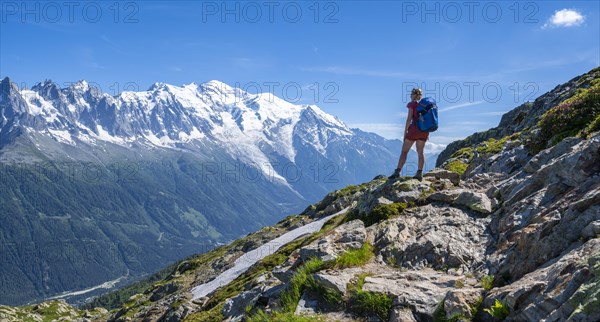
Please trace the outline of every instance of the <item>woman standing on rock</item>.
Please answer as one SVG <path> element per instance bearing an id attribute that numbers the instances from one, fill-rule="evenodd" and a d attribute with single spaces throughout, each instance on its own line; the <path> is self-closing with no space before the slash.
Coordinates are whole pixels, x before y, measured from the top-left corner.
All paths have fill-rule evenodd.
<path id="1" fill-rule="evenodd" d="M 408 153 L 415 142 L 416 142 L 416 148 L 418 156 L 418 169 L 416 175 L 413 177 L 421 181 L 422 179 L 422 173 L 425 161 L 424 150 L 425 144 L 430 133 L 421 131 L 416 124 L 418 117 L 417 108 L 418 104 L 422 97 L 422 90 L 419 88 L 413 88 L 411 94 L 411 101 L 406 105 L 409 110 L 405 126 L 403 146 L 401 154 L 398 161 L 397 167 L 390 179 L 399 178 L 401 170 L 406 161 Z"/>

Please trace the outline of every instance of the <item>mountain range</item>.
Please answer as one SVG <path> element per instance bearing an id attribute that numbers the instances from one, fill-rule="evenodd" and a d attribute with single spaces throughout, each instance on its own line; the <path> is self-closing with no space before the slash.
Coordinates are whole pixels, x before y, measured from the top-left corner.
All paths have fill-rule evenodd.
<path id="1" fill-rule="evenodd" d="M 0 254 L 0 304 L 19 304 L 68 292 L 86 289 L 113 280 L 130 281 L 191 254 L 206 251 L 275 222 L 287 215 L 300 212 L 332 190 L 372 179 L 375 175 L 393 171 L 402 142 L 352 128 L 314 105 L 296 105 L 269 94 L 251 94 L 218 81 L 178 86 L 155 82 L 147 91 L 124 92 L 112 97 L 82 80 L 62 89 L 49 79 L 28 89 L 20 89 L 7 77 L 0 82 L 0 208 L 2 250 Z M 428 165 L 433 166 L 436 155 L 430 155 Z M 416 156 L 412 153 L 408 160 L 415 162 Z"/>

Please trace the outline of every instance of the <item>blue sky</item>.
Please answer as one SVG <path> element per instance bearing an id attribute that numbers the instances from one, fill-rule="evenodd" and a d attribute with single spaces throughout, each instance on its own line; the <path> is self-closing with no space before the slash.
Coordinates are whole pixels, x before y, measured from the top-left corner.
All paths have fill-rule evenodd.
<path id="1" fill-rule="evenodd" d="M 45 79 L 51 79 L 62 85 L 82 79 L 95 84 L 105 92 L 115 94 L 124 89 L 146 90 L 154 81 L 178 85 L 215 79 L 255 92 L 272 90 L 275 95 L 298 103 L 315 104 L 349 124 L 391 138 L 400 138 L 405 121 L 408 92 L 414 83 L 423 88 L 426 96 L 437 98 L 440 111 L 440 129 L 431 136 L 430 151 L 454 140 L 497 125 L 502 114 L 527 100 L 532 100 L 557 85 L 600 65 L 600 9 L 597 1 L 480 2 L 354 1 L 289 2 L 235 1 L 203 1 L 43 2 L 2 0 L 0 6 L 0 77 L 8 76 L 20 86 L 30 86 Z"/>

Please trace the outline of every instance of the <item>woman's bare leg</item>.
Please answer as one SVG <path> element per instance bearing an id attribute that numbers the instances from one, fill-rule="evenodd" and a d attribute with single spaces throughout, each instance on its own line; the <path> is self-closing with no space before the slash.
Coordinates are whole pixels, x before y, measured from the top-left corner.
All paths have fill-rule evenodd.
<path id="1" fill-rule="evenodd" d="M 397 169 L 402 169 L 406 161 L 408 153 L 413 145 L 414 141 L 408 139 L 404 139 L 401 155 L 400 155 L 397 166 Z"/>
<path id="2" fill-rule="evenodd" d="M 426 141 L 421 140 L 417 140 L 416 142 L 416 146 L 418 157 L 418 170 L 423 170 L 425 161 L 424 149 Z"/>

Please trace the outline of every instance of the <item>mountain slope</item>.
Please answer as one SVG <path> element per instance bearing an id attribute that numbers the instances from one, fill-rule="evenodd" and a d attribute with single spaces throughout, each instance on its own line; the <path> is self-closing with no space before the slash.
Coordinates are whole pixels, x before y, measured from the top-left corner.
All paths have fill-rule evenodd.
<path id="1" fill-rule="evenodd" d="M 377 173 L 388 172 L 396 162 L 401 142 L 349 128 L 338 119 L 311 105 L 294 105 L 270 95 L 252 95 L 217 81 L 179 86 L 157 83 L 146 91 L 122 93 L 115 97 L 99 92 L 83 80 L 62 89 L 49 80 L 27 89 L 20 89 L 6 77 L 0 84 L 0 211 L 2 248 L 0 266 L 0 303 L 17 304 L 90 288 L 120 278 L 120 284 L 152 272 L 188 255 L 208 250 L 275 222 L 290 213 L 297 213 L 333 189 L 370 179 Z"/>
<path id="2" fill-rule="evenodd" d="M 473 147 L 490 139 L 494 139 L 498 140 L 509 135 L 526 130 L 533 130 L 537 125 L 547 111 L 554 107 L 558 106 L 564 101 L 574 96 L 577 92 L 588 88 L 592 86 L 592 81 L 598 79 L 600 74 L 600 68 L 596 68 L 585 74 L 576 77 L 563 84 L 559 84 L 552 90 L 538 97 L 532 102 L 527 102 L 508 112 L 503 115 L 498 126 L 483 132 L 477 132 L 462 140 L 455 141 L 450 144 L 440 153 L 436 163 L 436 167 L 440 166 L 450 158 L 455 153 L 462 148 Z"/>
<path id="3" fill-rule="evenodd" d="M 562 103 L 553 107 L 531 128 L 495 141 L 486 141 L 476 155 L 452 157 L 468 163 L 463 175 L 439 168 L 427 174 L 422 182 L 405 177 L 394 180 L 378 177 L 371 181 L 332 192 L 298 216 L 290 216 L 273 227 L 266 227 L 235 242 L 202 255 L 189 258 L 161 274 L 166 277 L 147 286 L 133 287 L 98 299 L 88 307 L 101 304 L 117 310 L 107 313 L 77 312 L 96 316 L 101 320 L 219 321 L 246 318 L 253 320 L 288 319 L 297 314 L 314 314 L 316 319 L 339 320 L 362 319 L 400 321 L 464 320 L 487 321 L 596 321 L 600 319 L 598 296 L 600 289 L 600 128 L 596 122 L 600 115 L 600 100 L 596 93 L 600 78 L 594 76 L 589 86 L 582 87 Z M 201 298 L 194 299 L 191 289 L 209 281 L 233 265 L 241 255 L 297 227 L 341 211 L 318 232 L 301 237 L 261 260 L 232 282 Z M 570 104 L 592 116 L 584 123 L 563 123 L 575 136 L 543 141 L 549 146 L 538 152 L 534 143 L 544 132 L 544 120 L 559 113 L 572 113 L 564 104 Z M 556 128 L 558 134 L 567 128 Z"/>

